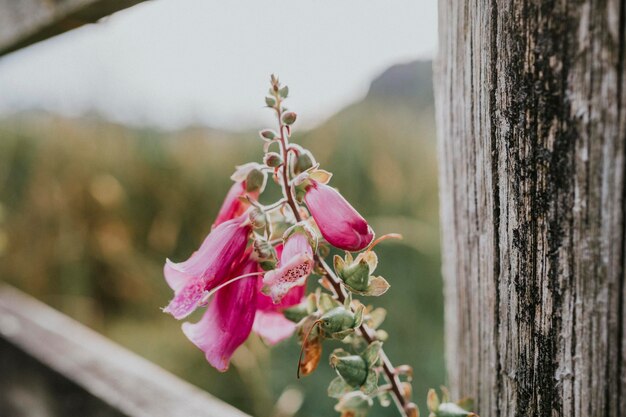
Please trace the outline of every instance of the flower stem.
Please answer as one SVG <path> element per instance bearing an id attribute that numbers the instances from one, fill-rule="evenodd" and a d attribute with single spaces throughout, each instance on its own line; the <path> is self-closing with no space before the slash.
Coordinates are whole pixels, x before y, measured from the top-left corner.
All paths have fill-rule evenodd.
<path id="1" fill-rule="evenodd" d="M 283 157 L 282 174 L 282 183 L 281 187 L 288 204 L 292 211 L 297 222 L 302 220 L 300 213 L 298 204 L 294 198 L 289 179 L 289 161 L 288 157 L 289 147 L 288 137 L 284 133 L 285 127 L 282 121 L 281 99 L 277 96 L 276 112 L 277 112 L 279 127 L 279 142 Z M 379 355 L 380 359 L 383 364 L 383 370 L 390 385 L 390 389 L 393 394 L 396 405 L 402 417 L 408 417 L 406 409 L 407 401 L 403 394 L 400 380 L 395 371 L 395 368 L 382 348 Z M 317 264 L 323 268 L 326 277 L 332 286 L 335 297 L 340 303 L 344 303 L 346 296 L 342 286 L 341 282 L 327 263 L 316 253 L 314 257 Z M 373 343 L 376 339 L 375 332 L 364 323 L 362 323 L 359 330 L 364 340 L 369 344 Z"/>

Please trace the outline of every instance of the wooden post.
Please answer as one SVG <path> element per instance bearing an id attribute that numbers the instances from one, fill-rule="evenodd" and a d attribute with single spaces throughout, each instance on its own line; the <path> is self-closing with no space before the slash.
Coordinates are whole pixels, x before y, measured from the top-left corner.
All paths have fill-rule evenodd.
<path id="1" fill-rule="evenodd" d="M 126 8 L 145 0 L 8 0 L 0 0 L 0 56 L 83 25 L 95 22 L 99 19 L 122 9 Z"/>
<path id="2" fill-rule="evenodd" d="M 446 310 L 446 336 L 449 383 L 455 396 L 474 396 L 479 414 L 485 417 L 516 416 L 626 416 L 624 318 L 624 218 L 626 130 L 624 60 L 625 0 L 530 0 L 439 0 L 439 56 L 435 65 Z"/>

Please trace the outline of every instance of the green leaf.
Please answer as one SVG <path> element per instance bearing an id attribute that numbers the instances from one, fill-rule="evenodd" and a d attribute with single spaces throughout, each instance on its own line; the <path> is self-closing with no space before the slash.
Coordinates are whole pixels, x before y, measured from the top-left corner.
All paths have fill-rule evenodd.
<path id="1" fill-rule="evenodd" d="M 282 99 L 287 98 L 289 93 L 289 89 L 288 86 L 285 86 L 279 90 L 279 94 Z"/>
<path id="2" fill-rule="evenodd" d="M 276 104 L 276 100 L 272 97 L 265 97 L 265 101 L 268 108 L 269 107 L 273 108 Z"/>

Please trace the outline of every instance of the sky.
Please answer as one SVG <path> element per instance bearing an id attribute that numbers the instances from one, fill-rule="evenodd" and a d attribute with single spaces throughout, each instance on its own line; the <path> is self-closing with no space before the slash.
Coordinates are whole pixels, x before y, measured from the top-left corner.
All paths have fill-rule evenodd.
<path id="1" fill-rule="evenodd" d="M 371 80 L 393 64 L 434 56 L 436 48 L 436 0 L 152 0 L 115 14 L 94 25 L 89 25 L 0 58 L 0 116 L 28 109 L 42 109 L 71 116 L 95 111 L 115 121 L 135 125 L 152 125 L 168 129 L 180 128 L 192 123 L 234 130 L 260 127 L 271 120 L 271 114 L 263 106 L 270 73 L 276 73 L 290 88 L 290 99 L 287 106 L 298 113 L 300 122 L 305 126 L 313 126 L 347 105 L 365 95 Z"/>

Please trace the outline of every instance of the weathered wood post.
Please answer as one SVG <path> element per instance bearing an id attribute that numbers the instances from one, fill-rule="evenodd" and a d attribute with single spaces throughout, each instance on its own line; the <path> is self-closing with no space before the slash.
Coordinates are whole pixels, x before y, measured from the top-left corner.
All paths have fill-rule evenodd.
<path id="1" fill-rule="evenodd" d="M 626 345 L 624 341 L 625 179 L 626 124 L 624 62 L 625 0 L 529 0 L 439 0 L 439 56 L 435 65 L 446 310 L 446 335 L 449 382 L 454 394 L 473 396 L 482 417 L 517 416 L 626 416 Z"/>

